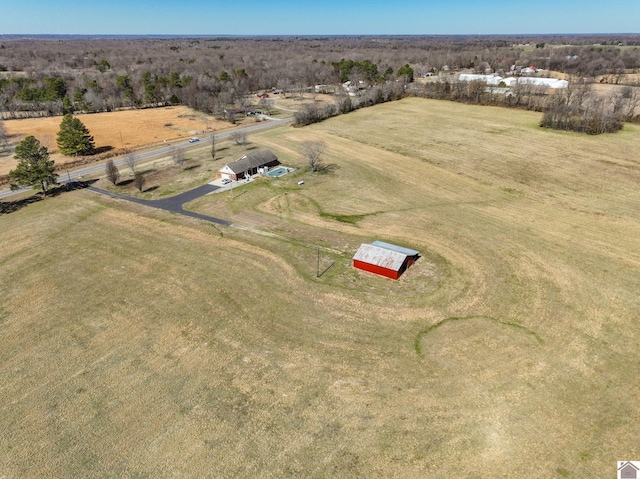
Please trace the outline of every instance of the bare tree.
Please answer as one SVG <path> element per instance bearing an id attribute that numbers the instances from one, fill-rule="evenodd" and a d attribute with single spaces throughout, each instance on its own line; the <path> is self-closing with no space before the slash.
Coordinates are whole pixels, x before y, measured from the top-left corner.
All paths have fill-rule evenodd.
<path id="1" fill-rule="evenodd" d="M 262 110 L 266 111 L 267 115 L 271 115 L 271 102 L 267 99 L 265 98 L 261 98 L 258 103 L 258 107 Z"/>
<path id="2" fill-rule="evenodd" d="M 8 148 L 7 147 L 8 143 L 6 131 L 4 127 L 4 125 L 2 121 L 0 121 L 0 153 L 2 153 L 6 152 Z"/>
<path id="3" fill-rule="evenodd" d="M 285 98 L 288 91 L 290 91 L 291 85 L 291 80 L 288 78 L 282 78 L 277 81 L 277 85 L 278 89 L 282 90 L 282 97 Z"/>
<path id="4" fill-rule="evenodd" d="M 322 164 L 321 158 L 326 148 L 326 144 L 321 141 L 307 141 L 302 143 L 302 153 L 305 158 L 309 164 L 312 172 L 318 172 L 323 170 L 324 168 Z"/>
<path id="5" fill-rule="evenodd" d="M 234 141 L 236 145 L 242 145 L 246 148 L 248 142 L 246 133 L 241 131 L 236 131 L 231 133 L 231 137 Z"/>
<path id="6" fill-rule="evenodd" d="M 632 120 L 635 115 L 635 111 L 640 101 L 640 95 L 637 89 L 629 86 L 626 86 L 610 96 L 610 100 L 612 104 L 613 114 L 618 116 L 627 121 Z"/>
<path id="7" fill-rule="evenodd" d="M 136 171 L 134 174 L 134 183 L 139 192 L 142 192 L 144 187 L 145 182 L 145 178 L 141 171 Z"/>
<path id="8" fill-rule="evenodd" d="M 209 141 L 210 139 L 210 153 L 213 161 L 214 159 L 215 161 L 216 153 L 216 138 L 214 133 L 213 132 L 210 136 Z"/>
<path id="9" fill-rule="evenodd" d="M 185 157 L 184 152 L 181 148 L 177 148 L 175 146 L 171 148 L 171 156 L 174 163 L 174 164 L 178 165 L 182 169 L 184 169 L 185 164 L 186 160 Z"/>
<path id="10" fill-rule="evenodd" d="M 238 98 L 238 103 L 242 109 L 245 115 L 246 116 L 249 109 L 250 109 L 251 105 L 251 101 L 248 97 L 244 96 L 242 96 Z"/>
<path id="11" fill-rule="evenodd" d="M 107 179 L 115 186 L 119 182 L 120 174 L 118 169 L 112 160 L 108 160 L 105 165 L 105 171 Z"/>
<path id="12" fill-rule="evenodd" d="M 137 160 L 134 153 L 130 152 L 126 154 L 125 158 L 125 162 L 126 164 L 135 176 L 136 170 L 135 171 L 136 166 L 136 162 Z"/>

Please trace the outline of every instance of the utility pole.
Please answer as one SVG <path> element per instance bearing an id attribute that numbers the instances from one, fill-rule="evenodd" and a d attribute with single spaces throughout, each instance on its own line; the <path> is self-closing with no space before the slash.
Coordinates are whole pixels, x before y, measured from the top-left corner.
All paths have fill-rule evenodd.
<path id="1" fill-rule="evenodd" d="M 320 248 L 318 244 L 317 249 L 317 269 L 316 278 L 319 278 L 320 274 L 319 275 L 320 261 Z"/>

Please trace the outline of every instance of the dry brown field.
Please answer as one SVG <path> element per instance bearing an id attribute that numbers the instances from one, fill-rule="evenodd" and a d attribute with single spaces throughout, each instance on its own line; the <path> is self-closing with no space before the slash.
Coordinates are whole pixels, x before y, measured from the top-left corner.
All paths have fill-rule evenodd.
<path id="1" fill-rule="evenodd" d="M 555 478 L 616 477 L 616 461 L 640 458 L 640 446 L 634 426 L 640 418 L 639 366 L 640 204 L 640 126 L 628 125 L 618 134 L 592 137 L 540 129 L 536 113 L 417 99 L 407 99 L 362 110 L 302 129 L 283 127 L 251 136 L 251 147 L 271 147 L 286 165 L 302 169 L 276 180 L 262 180 L 193 201 L 187 208 L 234 221 L 236 228 L 219 227 L 80 190 L 40 201 L 0 217 L 0 477 L 232 477 L 297 478 L 536 477 Z M 376 238 L 420 250 L 422 258 L 397 282 L 352 269 L 351 258 L 359 244 Z M 302 141 L 325 140 L 327 173 L 315 175 L 306 170 L 299 152 Z M 320 257 L 321 278 L 316 278 L 319 245 Z"/>
<path id="2" fill-rule="evenodd" d="M 127 149 L 133 149 L 174 140 L 183 139 L 229 128 L 230 124 L 183 106 L 168 107 L 90 114 L 76 115 L 89 130 L 98 149 L 110 149 L 110 153 L 117 153 Z M 59 154 L 56 141 L 62 117 L 48 117 L 31 119 L 7 120 L 3 122 L 11 141 L 16 144 L 28 135 L 34 135 L 52 153 L 51 157 L 58 166 L 78 159 Z M 17 164 L 12 156 L 0 157 L 0 175 L 6 175 Z"/>

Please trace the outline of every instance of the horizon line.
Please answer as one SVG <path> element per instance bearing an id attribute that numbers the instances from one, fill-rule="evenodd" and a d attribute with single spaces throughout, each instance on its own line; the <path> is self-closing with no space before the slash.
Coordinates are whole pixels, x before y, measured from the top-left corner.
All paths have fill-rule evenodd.
<path id="1" fill-rule="evenodd" d="M 595 35 L 606 36 L 627 36 L 640 35 L 640 32 L 561 32 L 559 33 L 310 33 L 299 34 L 291 33 L 278 34 L 274 33 L 254 34 L 202 33 L 187 34 L 183 33 L 0 33 L 0 37 L 15 36 L 55 36 L 62 37 L 66 36 L 85 37 L 185 37 L 189 38 L 222 37 L 242 38 L 279 37 L 352 37 L 356 36 L 363 37 L 435 37 L 458 36 L 474 36 L 478 37 L 503 36 L 533 37 L 538 36 L 564 36 L 568 35 L 581 36 L 591 36 Z"/>

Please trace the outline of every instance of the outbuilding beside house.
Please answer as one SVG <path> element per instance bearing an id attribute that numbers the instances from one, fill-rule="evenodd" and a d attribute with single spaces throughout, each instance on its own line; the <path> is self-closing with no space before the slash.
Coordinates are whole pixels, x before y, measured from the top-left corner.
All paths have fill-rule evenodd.
<path id="1" fill-rule="evenodd" d="M 375 240 L 372 244 L 362 244 L 353 257 L 353 266 L 356 268 L 390 278 L 396 280 L 411 266 L 415 263 L 419 257 L 418 251 L 387 243 Z"/>
<path id="2" fill-rule="evenodd" d="M 237 181 L 244 178 L 257 174 L 260 168 L 276 166 L 280 164 L 275 154 L 269 150 L 261 150 L 248 153 L 244 155 L 237 160 L 224 166 L 217 174 L 217 178 L 227 178 L 233 181 Z"/>

